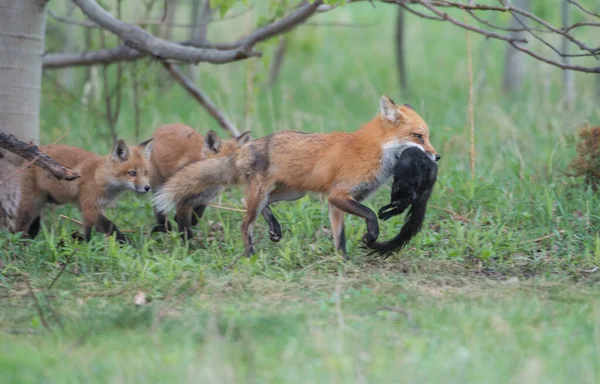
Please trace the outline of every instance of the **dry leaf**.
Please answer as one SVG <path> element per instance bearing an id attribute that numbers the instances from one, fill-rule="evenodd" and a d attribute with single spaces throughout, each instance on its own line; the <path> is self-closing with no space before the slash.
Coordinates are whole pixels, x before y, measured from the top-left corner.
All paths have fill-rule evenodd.
<path id="1" fill-rule="evenodd" d="M 140 291 L 135 295 L 134 301 L 137 306 L 141 306 L 146 304 L 146 296 L 144 292 Z"/>

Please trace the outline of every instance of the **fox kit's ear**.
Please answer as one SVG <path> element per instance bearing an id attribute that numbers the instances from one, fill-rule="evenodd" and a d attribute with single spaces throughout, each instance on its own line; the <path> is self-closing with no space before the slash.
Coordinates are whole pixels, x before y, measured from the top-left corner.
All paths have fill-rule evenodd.
<path id="1" fill-rule="evenodd" d="M 211 130 L 209 131 L 208 131 L 205 137 L 204 145 L 206 149 L 215 153 L 218 153 L 221 147 L 221 139 L 217 134 L 217 133 Z"/>
<path id="2" fill-rule="evenodd" d="M 121 139 L 119 139 L 115 144 L 113 147 L 111 154 L 112 158 L 115 160 L 123 162 L 128 160 L 130 156 L 130 153 L 129 148 L 125 142 Z"/>
<path id="3" fill-rule="evenodd" d="M 236 138 L 239 147 L 250 141 L 251 137 L 250 136 L 250 131 L 247 131 L 243 133 Z"/>
<path id="4" fill-rule="evenodd" d="M 380 104 L 381 116 L 384 121 L 392 123 L 396 123 L 403 120 L 403 115 L 398 108 L 394 102 L 388 97 L 384 95 L 380 100 Z"/>
<path id="5" fill-rule="evenodd" d="M 153 142 L 154 138 L 151 138 L 139 144 L 138 146 L 142 149 L 143 157 L 148 160 L 150 158 L 152 151 Z"/>

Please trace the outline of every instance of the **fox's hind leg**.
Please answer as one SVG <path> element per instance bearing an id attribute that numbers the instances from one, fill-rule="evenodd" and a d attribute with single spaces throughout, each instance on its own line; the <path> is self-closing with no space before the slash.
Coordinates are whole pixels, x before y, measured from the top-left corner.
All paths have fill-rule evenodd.
<path id="1" fill-rule="evenodd" d="M 329 217 L 334 241 L 334 245 L 337 251 L 339 251 L 344 259 L 348 260 L 347 256 L 346 247 L 345 231 L 344 222 L 344 212 L 337 208 L 331 204 L 329 204 Z"/>
<path id="2" fill-rule="evenodd" d="M 266 180 L 260 175 L 256 179 L 250 180 L 246 187 L 245 197 L 246 201 L 246 214 L 243 220 L 242 227 L 242 234 L 245 247 L 245 254 L 249 256 L 255 253 L 252 233 L 254 224 L 259 213 L 267 206 L 269 199 L 269 193 L 273 183 L 272 181 Z"/>
<path id="3" fill-rule="evenodd" d="M 274 242 L 280 241 L 282 237 L 282 231 L 281 226 L 272 212 L 269 206 L 271 204 L 280 201 L 291 201 L 299 199 L 306 195 L 305 191 L 293 189 L 283 185 L 278 185 L 269 195 L 268 204 L 262 211 L 262 215 L 269 225 L 269 232 L 270 240 Z"/>
<path id="4" fill-rule="evenodd" d="M 17 217 L 15 225 L 15 232 L 23 232 L 30 238 L 35 238 L 38 234 L 40 230 L 40 215 L 45 202 L 45 197 L 40 193 L 35 191 L 35 187 L 26 181 L 22 183 L 21 198 L 17 212 Z M 27 178 L 27 175 L 22 176 Z"/>

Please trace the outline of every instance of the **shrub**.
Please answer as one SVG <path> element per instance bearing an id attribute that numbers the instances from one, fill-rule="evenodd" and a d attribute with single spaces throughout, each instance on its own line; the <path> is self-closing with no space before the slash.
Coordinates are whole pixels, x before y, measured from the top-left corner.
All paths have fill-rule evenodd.
<path id="1" fill-rule="evenodd" d="M 579 131 L 579 141 L 577 144 L 577 157 L 573 160 L 569 166 L 569 176 L 582 177 L 583 175 L 585 184 L 591 185 L 594 190 L 597 190 L 600 185 L 600 126 L 592 128 L 589 126 Z"/>

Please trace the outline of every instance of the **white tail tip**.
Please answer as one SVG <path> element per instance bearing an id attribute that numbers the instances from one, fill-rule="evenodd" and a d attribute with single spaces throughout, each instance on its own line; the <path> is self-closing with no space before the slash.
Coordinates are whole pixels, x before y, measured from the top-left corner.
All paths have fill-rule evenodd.
<path id="1" fill-rule="evenodd" d="M 160 189 L 155 195 L 153 199 L 153 205 L 155 209 L 159 212 L 166 212 L 172 209 L 175 205 L 173 198 L 165 189 Z"/>

